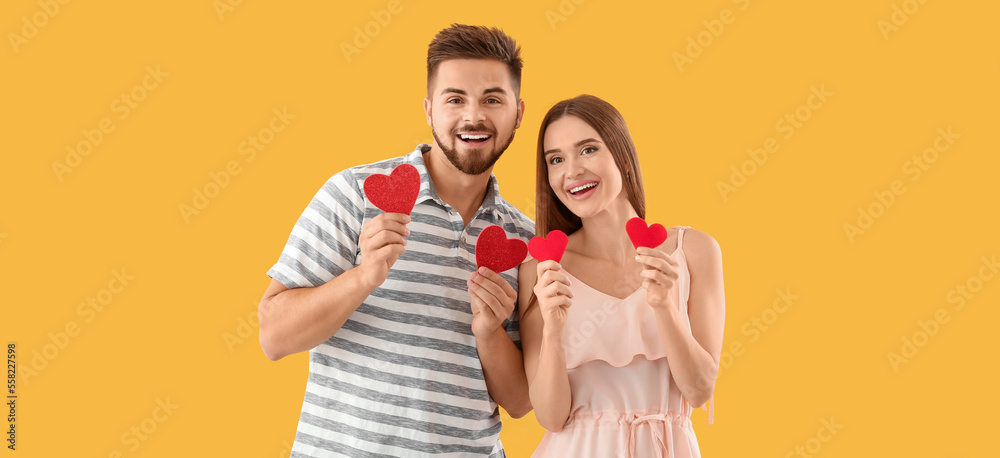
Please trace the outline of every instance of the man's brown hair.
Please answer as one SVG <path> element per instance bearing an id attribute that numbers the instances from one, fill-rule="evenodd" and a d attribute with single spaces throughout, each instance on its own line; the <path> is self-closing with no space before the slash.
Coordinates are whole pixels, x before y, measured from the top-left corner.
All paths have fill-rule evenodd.
<path id="1" fill-rule="evenodd" d="M 520 54 L 520 48 L 512 38 L 499 29 L 459 24 L 453 24 L 448 28 L 441 30 L 432 41 L 429 46 L 427 60 L 427 82 L 429 91 L 435 77 L 437 69 L 441 62 L 452 59 L 487 59 L 500 61 L 508 67 L 515 97 L 519 98 L 520 81 L 523 64 Z"/>

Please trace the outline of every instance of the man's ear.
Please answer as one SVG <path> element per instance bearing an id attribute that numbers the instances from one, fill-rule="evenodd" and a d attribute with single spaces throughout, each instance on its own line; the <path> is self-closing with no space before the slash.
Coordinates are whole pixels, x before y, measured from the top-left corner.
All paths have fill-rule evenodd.
<path id="1" fill-rule="evenodd" d="M 431 108 L 431 101 L 429 97 L 424 98 L 424 108 L 426 119 L 427 124 L 432 127 Z"/>
<path id="2" fill-rule="evenodd" d="M 515 125 L 515 129 L 519 128 L 521 121 L 523 117 L 525 106 L 523 99 L 519 99 L 518 102 L 518 110 L 517 117 Z"/>

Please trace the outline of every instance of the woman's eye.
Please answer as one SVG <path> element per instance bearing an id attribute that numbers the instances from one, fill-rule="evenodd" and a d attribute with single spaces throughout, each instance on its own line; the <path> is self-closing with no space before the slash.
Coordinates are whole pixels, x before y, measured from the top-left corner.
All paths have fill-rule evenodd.
<path id="1" fill-rule="evenodd" d="M 549 163 L 550 165 L 554 165 L 558 164 L 562 162 L 562 158 L 557 156 L 556 156 L 549 158 Z"/>
<path id="2" fill-rule="evenodd" d="M 592 146 L 587 146 L 589 147 L 585 147 L 581 152 L 581 154 L 587 154 L 592 153 L 597 151 L 597 148 Z"/>

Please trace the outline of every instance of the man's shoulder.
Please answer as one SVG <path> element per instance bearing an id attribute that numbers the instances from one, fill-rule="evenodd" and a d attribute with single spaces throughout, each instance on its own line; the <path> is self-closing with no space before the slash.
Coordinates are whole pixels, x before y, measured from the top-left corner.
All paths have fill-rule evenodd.
<path id="1" fill-rule="evenodd" d="M 410 154 L 390 158 L 371 163 L 354 166 L 344 170 L 346 171 L 350 171 L 353 175 L 362 179 L 370 175 L 377 173 L 385 174 L 390 173 L 393 169 L 401 164 L 409 162 L 409 156 Z"/>
<path id="2" fill-rule="evenodd" d="M 329 183 L 339 180 L 346 181 L 358 189 L 362 189 L 364 180 L 371 175 L 376 174 L 389 174 L 396 167 L 401 164 L 410 162 L 410 155 L 414 153 L 408 153 L 408 154 L 391 158 L 385 159 L 375 162 L 353 166 L 342 170 L 331 176 L 327 181 Z"/>
<path id="3" fill-rule="evenodd" d="M 498 195 L 497 200 L 497 205 L 510 219 L 521 236 L 529 239 L 535 235 L 535 224 L 533 220 L 526 215 L 519 209 L 505 199 L 502 195 Z"/>

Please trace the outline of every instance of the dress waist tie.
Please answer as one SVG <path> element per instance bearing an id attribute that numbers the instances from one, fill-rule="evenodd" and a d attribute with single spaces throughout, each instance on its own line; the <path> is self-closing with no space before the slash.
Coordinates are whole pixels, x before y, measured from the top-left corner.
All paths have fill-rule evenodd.
<path id="1" fill-rule="evenodd" d="M 626 439 L 627 457 L 631 458 L 635 456 L 635 445 L 637 440 L 636 433 L 638 426 L 644 423 L 649 423 L 653 443 L 658 446 L 657 448 L 660 458 L 673 458 L 673 446 L 672 427 L 669 423 L 668 417 L 664 413 L 640 416 L 632 420 L 629 425 Z M 664 438 L 663 430 L 667 434 Z"/>

